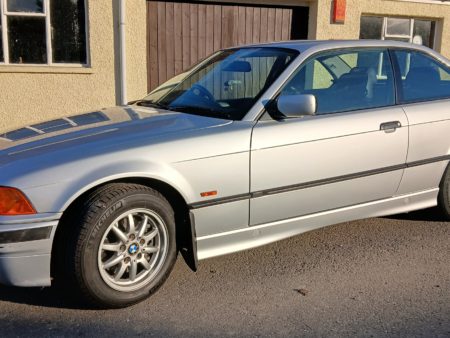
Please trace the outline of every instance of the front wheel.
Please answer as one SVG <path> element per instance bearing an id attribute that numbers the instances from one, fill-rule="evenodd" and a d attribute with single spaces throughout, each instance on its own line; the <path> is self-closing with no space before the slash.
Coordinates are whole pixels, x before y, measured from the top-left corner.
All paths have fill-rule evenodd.
<path id="1" fill-rule="evenodd" d="M 446 170 L 443 177 L 440 187 L 439 195 L 438 198 L 438 202 L 441 209 L 446 217 L 446 218 L 450 220 L 450 165 L 449 165 Z"/>
<path id="2" fill-rule="evenodd" d="M 87 301 L 97 306 L 118 308 L 128 306 L 143 300 L 155 292 L 167 278 L 174 264 L 177 255 L 174 214 L 170 205 L 164 197 L 156 191 L 145 186 L 132 184 L 110 184 L 93 193 L 71 214 L 79 216 L 71 219 L 72 236 L 68 238 L 70 244 L 66 251 L 66 262 L 69 269 L 67 275 L 73 282 Z"/>

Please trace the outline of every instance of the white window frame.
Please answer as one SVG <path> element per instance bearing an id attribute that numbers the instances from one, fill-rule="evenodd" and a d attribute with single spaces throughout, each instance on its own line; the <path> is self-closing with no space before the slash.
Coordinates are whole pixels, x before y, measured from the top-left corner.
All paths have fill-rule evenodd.
<path id="1" fill-rule="evenodd" d="M 52 33 L 50 9 L 50 1 L 59 1 L 57 0 L 43 0 L 43 13 L 33 12 L 8 12 L 7 7 L 7 0 L 0 0 L 0 17 L 2 29 L 3 55 L 3 61 L 0 61 L 0 66 L 39 67 L 70 67 L 77 68 L 90 66 L 90 59 L 88 35 L 88 24 L 87 5 L 86 0 L 84 0 L 85 20 L 85 39 L 86 63 L 67 63 L 53 62 L 52 37 Z M 7 18 L 12 16 L 23 17 L 44 17 L 45 19 L 47 63 L 41 63 L 37 64 L 29 63 L 10 63 L 9 56 L 9 42 L 8 35 Z"/>
<path id="2" fill-rule="evenodd" d="M 383 18 L 382 33 L 381 39 L 384 40 L 391 38 L 408 39 L 409 43 L 413 43 L 414 35 L 414 31 L 415 19 L 413 18 L 407 18 L 391 16 L 384 16 Z M 409 20 L 410 24 L 410 28 L 409 35 L 402 35 L 388 34 L 387 31 L 387 23 L 389 18 L 396 19 L 402 19 Z M 380 61 L 377 74 L 378 79 L 386 79 L 386 76 L 382 75 L 383 60 L 384 59 L 380 58 Z M 436 44 L 436 34 L 434 34 L 434 38 L 432 47 L 433 49 Z"/>
<path id="3" fill-rule="evenodd" d="M 384 17 L 383 23 L 382 34 L 382 40 L 384 40 L 387 38 L 409 39 L 408 40 L 408 42 L 412 43 L 413 41 L 414 35 L 413 37 L 414 31 L 414 19 L 412 18 L 392 17 L 388 16 L 390 17 Z M 388 31 L 388 20 L 391 19 L 395 19 L 408 20 L 409 22 L 409 33 L 408 35 L 400 34 L 388 34 L 387 29 Z"/>

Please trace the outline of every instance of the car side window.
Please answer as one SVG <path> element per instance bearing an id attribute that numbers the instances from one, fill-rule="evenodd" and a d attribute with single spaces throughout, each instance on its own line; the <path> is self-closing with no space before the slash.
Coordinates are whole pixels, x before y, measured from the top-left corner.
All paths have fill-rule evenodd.
<path id="1" fill-rule="evenodd" d="M 401 80 L 399 79 L 401 95 L 401 102 L 404 103 L 416 102 L 441 99 L 450 98 L 450 69 L 431 57 L 421 52 L 406 50 L 395 50 L 394 52 L 399 68 Z"/>
<path id="2" fill-rule="evenodd" d="M 317 101 L 317 114 L 325 114 L 395 105 L 395 89 L 391 64 L 388 51 L 379 49 L 363 49 L 351 50 L 342 50 L 320 54 L 307 61 L 295 73 L 282 90 L 281 95 L 288 95 L 311 94 L 315 96 Z"/>

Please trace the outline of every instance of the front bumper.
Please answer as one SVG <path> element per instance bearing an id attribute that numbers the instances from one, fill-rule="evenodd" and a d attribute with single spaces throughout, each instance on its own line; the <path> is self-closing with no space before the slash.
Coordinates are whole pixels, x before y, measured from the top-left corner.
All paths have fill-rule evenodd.
<path id="1" fill-rule="evenodd" d="M 49 286 L 51 282 L 50 272 L 51 254 L 53 239 L 61 214 L 37 214 L 39 215 L 22 216 L 0 217 L 0 284 L 29 287 L 38 286 Z"/>

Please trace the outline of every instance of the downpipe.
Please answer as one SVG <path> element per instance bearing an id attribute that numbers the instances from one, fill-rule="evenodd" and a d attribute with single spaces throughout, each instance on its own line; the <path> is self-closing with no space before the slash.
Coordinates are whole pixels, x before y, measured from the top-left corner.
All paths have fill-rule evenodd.
<path id="1" fill-rule="evenodd" d="M 120 59 L 120 105 L 127 105 L 127 96 L 126 79 L 127 75 L 126 68 L 126 35 L 125 31 L 126 27 L 126 9 L 125 0 L 119 0 L 119 23 L 118 21 L 119 29 L 119 37 Z"/>

